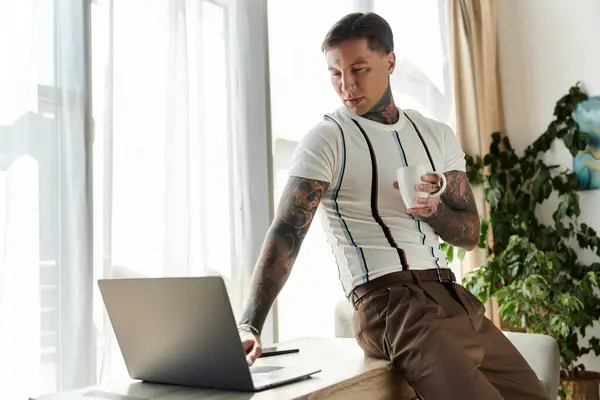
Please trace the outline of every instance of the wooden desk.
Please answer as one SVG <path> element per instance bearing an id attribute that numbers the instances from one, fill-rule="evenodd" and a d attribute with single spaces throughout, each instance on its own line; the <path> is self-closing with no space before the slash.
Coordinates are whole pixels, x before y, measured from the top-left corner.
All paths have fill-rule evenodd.
<path id="1" fill-rule="evenodd" d="M 325 399 L 342 400 L 394 399 L 403 400 L 416 399 L 415 395 L 402 376 L 395 371 L 387 361 L 366 357 L 353 339 L 304 338 L 279 344 L 283 346 L 296 347 L 300 349 L 300 353 L 275 356 L 257 360 L 257 365 L 271 365 L 282 366 L 306 363 L 321 368 L 323 372 L 313 375 L 310 379 L 255 393 L 245 393 L 210 390 L 144 383 L 137 381 L 127 381 L 32 398 L 29 400 L 68 400 L 81 398 L 88 400 L 190 400 L 194 399 L 219 400 L 280 400 L 297 399 L 316 400 Z"/>

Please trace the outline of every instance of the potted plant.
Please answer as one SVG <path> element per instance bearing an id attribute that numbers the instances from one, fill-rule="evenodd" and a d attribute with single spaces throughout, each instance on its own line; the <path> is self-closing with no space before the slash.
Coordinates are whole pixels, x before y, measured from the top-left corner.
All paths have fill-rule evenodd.
<path id="1" fill-rule="evenodd" d="M 484 303 L 490 298 L 497 300 L 503 329 L 551 335 L 558 341 L 561 357 L 561 398 L 578 399 L 598 399 L 599 373 L 586 370 L 579 362 L 580 357 L 591 352 L 600 355 L 600 341 L 595 337 L 590 338 L 588 343 L 582 343 L 581 339 L 589 328 L 600 318 L 600 300 L 598 296 L 600 276 L 600 263 L 586 264 L 580 261 L 574 243 L 583 249 L 589 249 L 600 256 L 600 239 L 592 228 L 579 220 L 580 211 L 577 174 L 558 165 L 549 165 L 544 162 L 544 155 L 555 140 L 562 140 L 573 156 L 586 147 L 587 134 L 581 131 L 572 116 L 578 104 L 588 97 L 577 84 L 555 105 L 555 118 L 544 133 L 519 156 L 506 138 L 495 132 L 488 154 L 483 157 L 467 157 L 468 174 L 472 185 L 484 185 L 485 198 L 489 208 L 488 219 L 482 221 L 480 247 L 488 248 L 489 256 L 484 264 L 467 275 L 464 280 L 465 286 Z M 540 205 L 552 197 L 558 202 L 550 221 L 538 220 Z M 486 239 L 491 229 L 491 241 Z"/>

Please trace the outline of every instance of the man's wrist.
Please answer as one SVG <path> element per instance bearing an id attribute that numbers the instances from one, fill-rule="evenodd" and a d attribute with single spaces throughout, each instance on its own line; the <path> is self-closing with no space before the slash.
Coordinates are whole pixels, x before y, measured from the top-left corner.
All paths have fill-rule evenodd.
<path id="1" fill-rule="evenodd" d="M 238 331 L 243 331 L 251 333 L 256 336 L 260 336 L 260 330 L 252 325 L 250 324 L 244 323 L 246 324 L 241 324 L 237 326 Z"/>

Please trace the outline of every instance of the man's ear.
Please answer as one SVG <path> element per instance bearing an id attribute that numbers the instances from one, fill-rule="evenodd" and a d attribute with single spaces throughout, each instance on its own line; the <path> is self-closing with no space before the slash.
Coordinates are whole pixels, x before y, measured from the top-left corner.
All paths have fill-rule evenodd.
<path id="1" fill-rule="evenodd" d="M 394 52 L 392 51 L 393 52 L 389 52 L 387 56 L 388 72 L 390 75 L 394 72 L 396 65 L 396 57 Z"/>

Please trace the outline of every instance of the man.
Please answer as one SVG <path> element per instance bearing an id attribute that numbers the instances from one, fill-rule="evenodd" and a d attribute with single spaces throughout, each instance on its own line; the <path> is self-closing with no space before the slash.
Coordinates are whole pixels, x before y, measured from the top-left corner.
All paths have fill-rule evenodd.
<path id="1" fill-rule="evenodd" d="M 390 77 L 396 65 L 391 28 L 385 20 L 373 13 L 354 13 L 344 17 L 331 28 L 322 45 L 333 86 L 343 103 L 342 107 L 313 128 L 299 144 L 294 156 L 289 178 L 254 272 L 250 298 L 238 328 L 250 366 L 261 353 L 260 331 L 270 308 L 286 281 L 319 205 L 325 213 L 325 228 L 336 257 L 341 283 L 355 310 L 353 320 L 357 341 L 367 355 L 388 359 L 403 371 L 409 383 L 420 395 L 429 400 L 548 399 L 542 385 L 524 359 L 504 336 L 484 315 L 484 306 L 461 286 L 455 283 L 446 258 L 439 246 L 438 236 L 450 244 L 470 250 L 476 246 L 479 234 L 479 217 L 465 172 L 464 155 L 452 131 L 446 125 L 424 117 L 415 111 L 401 110 L 395 105 L 390 86 Z M 418 199 L 422 207 L 406 209 L 399 194 L 395 174 L 399 167 L 424 163 L 432 170 L 443 172 L 448 181 L 442 196 Z M 416 190 L 433 194 L 441 188 L 438 175 L 426 174 Z"/>

